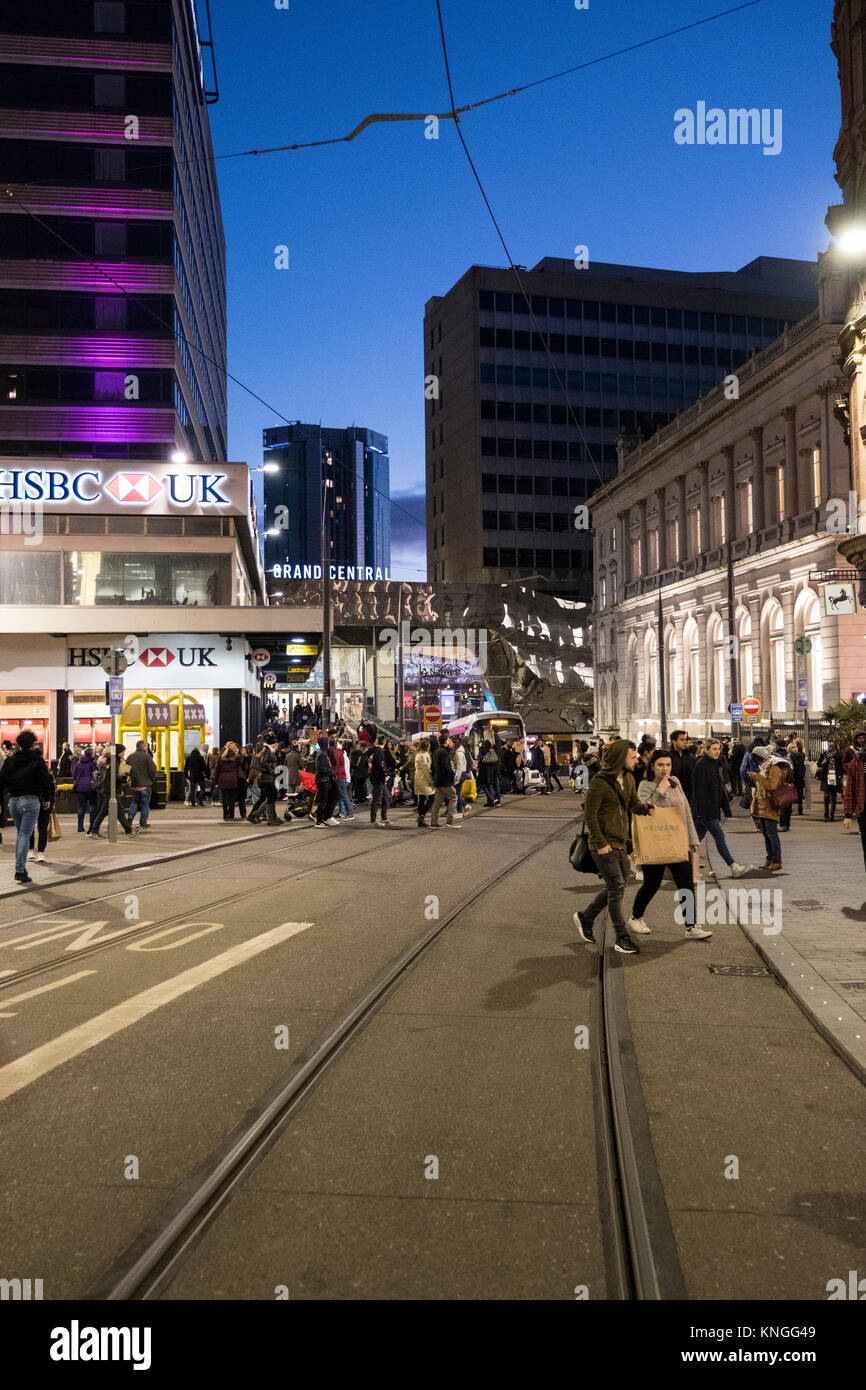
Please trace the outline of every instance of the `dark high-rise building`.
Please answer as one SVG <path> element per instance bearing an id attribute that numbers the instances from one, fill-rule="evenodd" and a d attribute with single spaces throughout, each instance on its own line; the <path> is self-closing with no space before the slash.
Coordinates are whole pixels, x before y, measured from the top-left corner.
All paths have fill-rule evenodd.
<path id="1" fill-rule="evenodd" d="M 0 0 L 0 455 L 86 456 L 128 459 L 165 459 L 178 450 L 196 459 L 226 461 L 226 310 L 225 247 L 207 110 L 216 93 L 207 91 L 194 0 Z"/>
<path id="2" fill-rule="evenodd" d="M 547 258 L 521 275 L 529 307 L 511 270 L 473 266 L 446 295 L 427 302 L 424 329 L 428 575 L 432 580 L 496 582 L 537 575 L 563 596 L 586 600 L 591 593 L 592 533 L 575 529 L 575 509 L 616 472 L 618 435 L 649 435 L 778 336 L 786 323 L 801 320 L 817 303 L 814 265 L 804 262 L 761 257 L 736 272 L 690 273 L 597 263 L 582 271 L 566 260 Z"/>
<path id="3" fill-rule="evenodd" d="M 275 566 L 314 566 L 322 563 L 322 514 L 325 483 L 328 482 L 330 563 L 338 567 L 385 569 L 390 566 L 390 510 L 388 437 L 371 430 L 354 426 L 342 429 L 299 423 L 264 430 L 265 569 L 272 577 Z"/>

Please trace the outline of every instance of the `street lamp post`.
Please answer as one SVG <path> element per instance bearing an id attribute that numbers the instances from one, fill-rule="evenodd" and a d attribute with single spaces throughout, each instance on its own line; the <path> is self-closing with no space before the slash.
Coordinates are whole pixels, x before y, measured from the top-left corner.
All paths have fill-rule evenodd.
<path id="1" fill-rule="evenodd" d="M 330 553 L 329 500 L 329 490 L 333 485 L 332 480 L 325 476 L 323 484 L 322 535 L 321 545 L 322 553 L 323 617 L 323 645 L 322 649 L 323 671 L 323 721 L 326 729 L 330 728 L 332 721 L 331 696 L 331 655 L 330 632 L 331 605 Z"/>

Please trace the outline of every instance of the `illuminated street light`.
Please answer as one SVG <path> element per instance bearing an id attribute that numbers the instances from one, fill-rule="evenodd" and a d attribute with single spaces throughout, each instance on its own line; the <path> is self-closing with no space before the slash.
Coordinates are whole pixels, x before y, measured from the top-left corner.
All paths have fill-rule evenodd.
<path id="1" fill-rule="evenodd" d="M 866 224 L 860 223 L 849 223 L 840 233 L 837 239 L 837 248 L 842 256 L 847 260 L 866 260 Z"/>

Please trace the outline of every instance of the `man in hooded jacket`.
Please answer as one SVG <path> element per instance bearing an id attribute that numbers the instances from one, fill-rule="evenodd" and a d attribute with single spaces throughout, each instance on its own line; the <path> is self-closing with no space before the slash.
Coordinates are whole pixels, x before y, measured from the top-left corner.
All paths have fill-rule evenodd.
<path id="1" fill-rule="evenodd" d="M 575 912 L 573 919 L 582 941 L 595 942 L 593 924 L 606 905 L 616 933 L 615 950 L 625 954 L 638 954 L 639 948 L 629 935 L 622 907 L 625 890 L 631 870 L 626 845 L 629 836 L 630 816 L 652 814 L 654 808 L 638 799 L 632 773 L 637 757 L 635 743 L 619 738 L 606 747 L 600 772 L 590 782 L 584 805 L 584 823 L 590 851 L 605 885 L 584 912 Z"/>

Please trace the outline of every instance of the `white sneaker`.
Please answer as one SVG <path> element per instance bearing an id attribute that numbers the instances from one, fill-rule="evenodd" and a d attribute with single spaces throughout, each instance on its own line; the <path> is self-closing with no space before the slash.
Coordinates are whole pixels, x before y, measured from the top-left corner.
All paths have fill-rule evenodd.
<path id="1" fill-rule="evenodd" d="M 685 935 L 688 939 L 697 940 L 706 940 L 712 937 L 713 933 L 705 929 L 702 925 L 696 924 L 695 926 L 686 928 Z"/>
<path id="2" fill-rule="evenodd" d="M 38 852 L 36 856 L 38 862 L 45 862 L 45 856 L 44 852 Z"/>
<path id="3" fill-rule="evenodd" d="M 339 822 L 336 818 L 332 817 L 327 819 L 324 823 L 329 826 L 338 826 Z"/>
<path id="4" fill-rule="evenodd" d="M 28 860 L 35 860 L 37 857 L 36 850 L 29 850 L 28 855 Z"/>
<path id="5" fill-rule="evenodd" d="M 737 878 L 753 871 L 754 866 L 750 865 L 742 865 L 735 862 L 731 866 L 730 870 L 731 876 Z"/>
<path id="6" fill-rule="evenodd" d="M 629 930 L 641 934 L 650 934 L 651 928 L 646 924 L 645 919 L 641 918 L 630 917 L 627 924 Z"/>
<path id="7" fill-rule="evenodd" d="M 635 879 L 639 882 L 643 882 L 643 872 L 641 867 L 635 867 L 634 871 L 634 875 Z"/>

